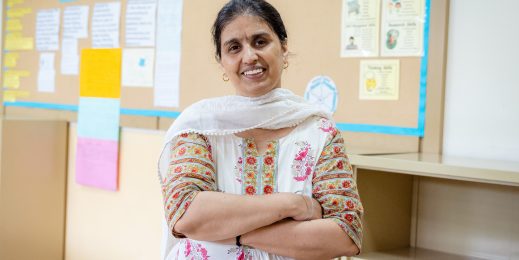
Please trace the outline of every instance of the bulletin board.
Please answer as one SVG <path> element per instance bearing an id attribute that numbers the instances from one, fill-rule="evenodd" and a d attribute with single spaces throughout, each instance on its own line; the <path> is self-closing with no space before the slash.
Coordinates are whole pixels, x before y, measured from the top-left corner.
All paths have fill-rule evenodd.
<path id="1" fill-rule="evenodd" d="M 443 67 L 444 58 L 429 60 L 427 53 L 436 52 L 442 47 L 428 45 L 428 38 L 443 37 L 447 29 L 443 27 L 429 31 L 430 19 L 436 16 L 445 19 L 446 6 L 444 1 L 436 1 L 426 0 L 424 55 L 420 57 L 394 57 L 344 58 L 340 57 L 342 0 L 321 1 L 317 0 L 271 0 L 270 3 L 277 8 L 284 20 L 288 33 L 289 58 L 290 66 L 283 72 L 282 87 L 289 89 L 299 95 L 304 96 L 307 85 L 312 78 L 321 75 L 331 78 L 337 86 L 338 98 L 334 119 L 341 130 L 351 132 L 356 139 L 377 139 L 381 133 L 384 140 L 394 139 L 399 142 L 404 139 L 411 151 L 418 150 L 418 139 L 424 135 L 427 77 L 428 68 Z M 122 87 L 121 96 L 121 115 L 133 117 L 135 122 L 152 118 L 160 123 L 144 126 L 148 128 L 164 128 L 160 122 L 170 123 L 184 108 L 201 99 L 233 94 L 234 90 L 230 84 L 222 80 L 222 70 L 215 59 L 210 30 L 218 10 L 227 2 L 224 0 L 183 0 L 179 106 L 172 108 L 153 106 L 153 88 Z M 36 115 L 52 114 L 57 110 L 76 111 L 79 98 L 79 76 L 60 75 L 59 66 L 61 51 L 56 51 L 55 63 L 56 71 L 56 88 L 54 93 L 39 93 L 36 86 L 39 66 L 39 52 L 34 49 L 18 51 L 19 55 L 15 70 L 26 71 L 28 75 L 20 80 L 18 91 L 22 93 L 13 101 L 4 101 L 7 116 L 12 111 L 21 107 L 41 109 Z M 359 100 L 359 73 L 361 60 L 372 59 L 398 59 L 400 64 L 398 101 Z M 35 38 L 36 13 L 40 9 L 59 8 L 62 14 L 66 6 L 89 5 L 89 24 L 95 3 L 114 2 L 113 0 L 49 0 L 39 1 L 9 0 L 17 3 L 16 8 L 26 8 L 30 12 L 22 18 L 22 35 Z M 125 48 L 124 36 L 126 0 L 121 0 L 120 47 Z M 91 47 L 90 33 L 88 38 L 78 40 L 78 50 Z M 10 12 L 4 12 L 4 22 Z M 4 37 L 9 33 L 4 25 Z"/>

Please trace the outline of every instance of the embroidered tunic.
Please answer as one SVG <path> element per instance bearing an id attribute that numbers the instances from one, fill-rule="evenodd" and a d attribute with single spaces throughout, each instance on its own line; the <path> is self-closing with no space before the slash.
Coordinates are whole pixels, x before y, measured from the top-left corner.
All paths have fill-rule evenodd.
<path id="1" fill-rule="evenodd" d="M 265 153 L 259 155 L 253 139 L 238 137 L 234 135 L 214 136 L 203 136 L 199 134 L 183 134 L 172 140 L 170 164 L 167 175 L 161 178 L 169 242 L 166 248 L 165 259 L 290 259 L 246 246 L 240 247 L 190 239 L 180 234 L 172 232 L 174 225 L 185 212 L 198 192 L 203 191 L 218 191 L 235 194 L 251 195 L 268 194 L 279 192 L 290 192 L 314 196 L 323 207 L 323 218 L 330 219 L 337 223 L 360 249 L 362 238 L 362 229 L 361 218 L 363 210 L 352 173 L 352 169 L 346 154 L 343 140 L 340 133 L 332 123 L 326 119 L 314 116 L 299 125 L 288 135 L 280 139 L 269 142 Z M 182 239 L 172 247 L 173 236 Z"/>

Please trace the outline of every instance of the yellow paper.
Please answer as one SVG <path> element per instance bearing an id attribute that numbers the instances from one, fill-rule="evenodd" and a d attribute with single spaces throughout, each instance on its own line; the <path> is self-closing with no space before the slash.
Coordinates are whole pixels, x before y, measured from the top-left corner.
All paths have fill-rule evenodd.
<path id="1" fill-rule="evenodd" d="M 20 19 L 10 19 L 6 21 L 6 30 L 9 31 L 21 31 L 23 30 L 23 26 Z"/>
<path id="2" fill-rule="evenodd" d="M 29 71 L 19 70 L 8 70 L 4 72 L 4 77 L 3 86 L 4 88 L 13 89 L 18 89 L 20 86 L 20 78 L 23 77 L 27 77 L 30 75 Z"/>
<path id="3" fill-rule="evenodd" d="M 7 2 L 7 6 L 10 7 L 12 7 L 19 4 L 23 4 L 24 2 L 24 0 L 8 0 Z"/>
<path id="4" fill-rule="evenodd" d="M 26 70 L 8 70 L 4 71 L 4 76 L 10 75 L 14 75 L 20 77 L 26 77 L 30 76 L 30 72 Z"/>
<path id="5" fill-rule="evenodd" d="M 20 33 L 22 32 L 11 32 L 6 34 L 5 39 L 5 50 L 32 50 L 34 47 L 34 41 L 32 37 L 25 37 Z"/>
<path id="6" fill-rule="evenodd" d="M 10 8 L 12 9 L 8 9 L 6 13 L 7 13 L 7 17 L 11 19 L 14 18 L 20 18 L 28 14 L 32 13 L 32 8 Z"/>
<path id="7" fill-rule="evenodd" d="M 6 88 L 11 89 L 15 89 L 19 88 L 20 84 L 20 78 L 14 75 L 10 75 L 10 76 L 5 75 L 4 80 L 3 87 Z"/>
<path id="8" fill-rule="evenodd" d="M 80 76 L 80 97 L 95 97 L 116 98 L 120 98 L 121 86 L 121 66 L 122 52 L 120 48 L 116 48 L 112 49 L 83 49 L 81 53 Z"/>
<path id="9" fill-rule="evenodd" d="M 18 98 L 28 97 L 30 93 L 27 91 L 11 90 L 7 90 L 2 94 L 4 94 L 3 97 L 4 102 L 15 102 L 17 99 Z"/>
<path id="10" fill-rule="evenodd" d="M 3 96 L 3 101 L 6 102 L 15 102 L 16 100 L 16 96 L 11 93 L 9 93 L 5 92 Z"/>
<path id="11" fill-rule="evenodd" d="M 4 54 L 4 67 L 11 68 L 16 67 L 18 59 L 19 59 L 19 53 L 12 52 L 8 52 Z"/>

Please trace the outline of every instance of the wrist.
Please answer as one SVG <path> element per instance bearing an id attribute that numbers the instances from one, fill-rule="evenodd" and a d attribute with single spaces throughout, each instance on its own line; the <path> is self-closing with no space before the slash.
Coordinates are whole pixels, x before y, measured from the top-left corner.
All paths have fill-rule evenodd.
<path id="1" fill-rule="evenodd" d="M 250 239 L 251 237 L 251 233 L 255 231 L 252 231 L 241 235 L 240 240 L 240 244 L 243 246 L 252 246 L 251 243 Z"/>
<path id="2" fill-rule="evenodd" d="M 289 199 L 287 200 L 287 204 L 286 208 L 288 211 L 288 215 L 284 218 L 299 216 L 303 215 L 307 213 L 307 205 L 305 200 L 301 195 L 289 193 Z"/>

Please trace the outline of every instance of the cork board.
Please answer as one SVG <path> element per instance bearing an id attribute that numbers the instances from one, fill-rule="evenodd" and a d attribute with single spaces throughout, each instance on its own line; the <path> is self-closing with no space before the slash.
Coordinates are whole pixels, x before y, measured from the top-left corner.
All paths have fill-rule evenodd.
<path id="1" fill-rule="evenodd" d="M 418 114 L 420 82 L 420 57 L 396 57 L 400 62 L 400 81 L 399 100 L 393 101 L 358 100 L 358 87 L 360 58 L 340 58 L 341 0 L 322 1 L 316 0 L 291 1 L 287 0 L 270 0 L 282 15 L 288 32 L 288 44 L 291 55 L 289 59 L 290 67 L 283 73 L 282 86 L 302 96 L 309 81 L 315 76 L 325 75 L 333 79 L 337 86 L 339 100 L 334 117 L 337 123 L 376 125 L 395 127 L 416 128 L 418 124 Z M 122 88 L 121 101 L 121 108 L 160 111 L 181 111 L 192 103 L 204 98 L 233 94 L 234 90 L 231 84 L 222 81 L 222 71 L 214 57 L 210 29 L 218 10 L 225 4 L 227 0 L 184 0 L 183 9 L 182 49 L 180 75 L 180 104 L 178 108 L 153 107 L 153 88 Z M 76 106 L 79 99 L 79 76 L 60 75 L 60 51 L 56 52 L 55 62 L 56 74 L 56 93 L 42 93 L 37 91 L 37 81 L 39 52 L 35 50 L 19 51 L 17 69 L 29 71 L 30 75 L 20 81 L 20 89 L 31 93 L 26 97 L 21 97 L 15 101 L 52 103 Z M 60 8 L 62 18 L 64 7 L 74 5 L 89 5 L 89 23 L 91 23 L 94 4 L 113 1 L 101 0 L 54 1 L 26 1 L 18 7 L 30 7 L 33 11 L 22 19 L 24 35 L 34 37 L 37 11 L 41 9 Z M 417 151 L 419 138 L 415 135 L 385 135 L 366 133 L 353 133 L 356 139 L 361 138 L 360 143 L 370 143 L 373 137 L 383 140 L 394 139 L 398 143 L 405 142 L 410 151 Z M 125 122 L 141 127 L 163 129 L 171 119 L 158 116 L 154 118 L 133 117 L 129 115 Z M 431 17 L 439 16 L 445 19 L 448 5 L 443 1 L 432 1 Z M 120 45 L 124 49 L 125 15 L 127 0 L 121 0 Z M 431 38 L 445 34 L 446 28 L 436 28 L 431 24 Z M 79 49 L 91 47 L 91 35 L 89 31 L 89 38 L 79 40 Z M 5 113 L 31 114 L 18 107 L 7 107 Z M 434 59 L 433 63 L 429 62 L 428 67 L 442 67 L 445 59 Z M 430 46 L 430 52 L 439 47 Z M 60 34 L 63 32 L 61 23 Z"/>

